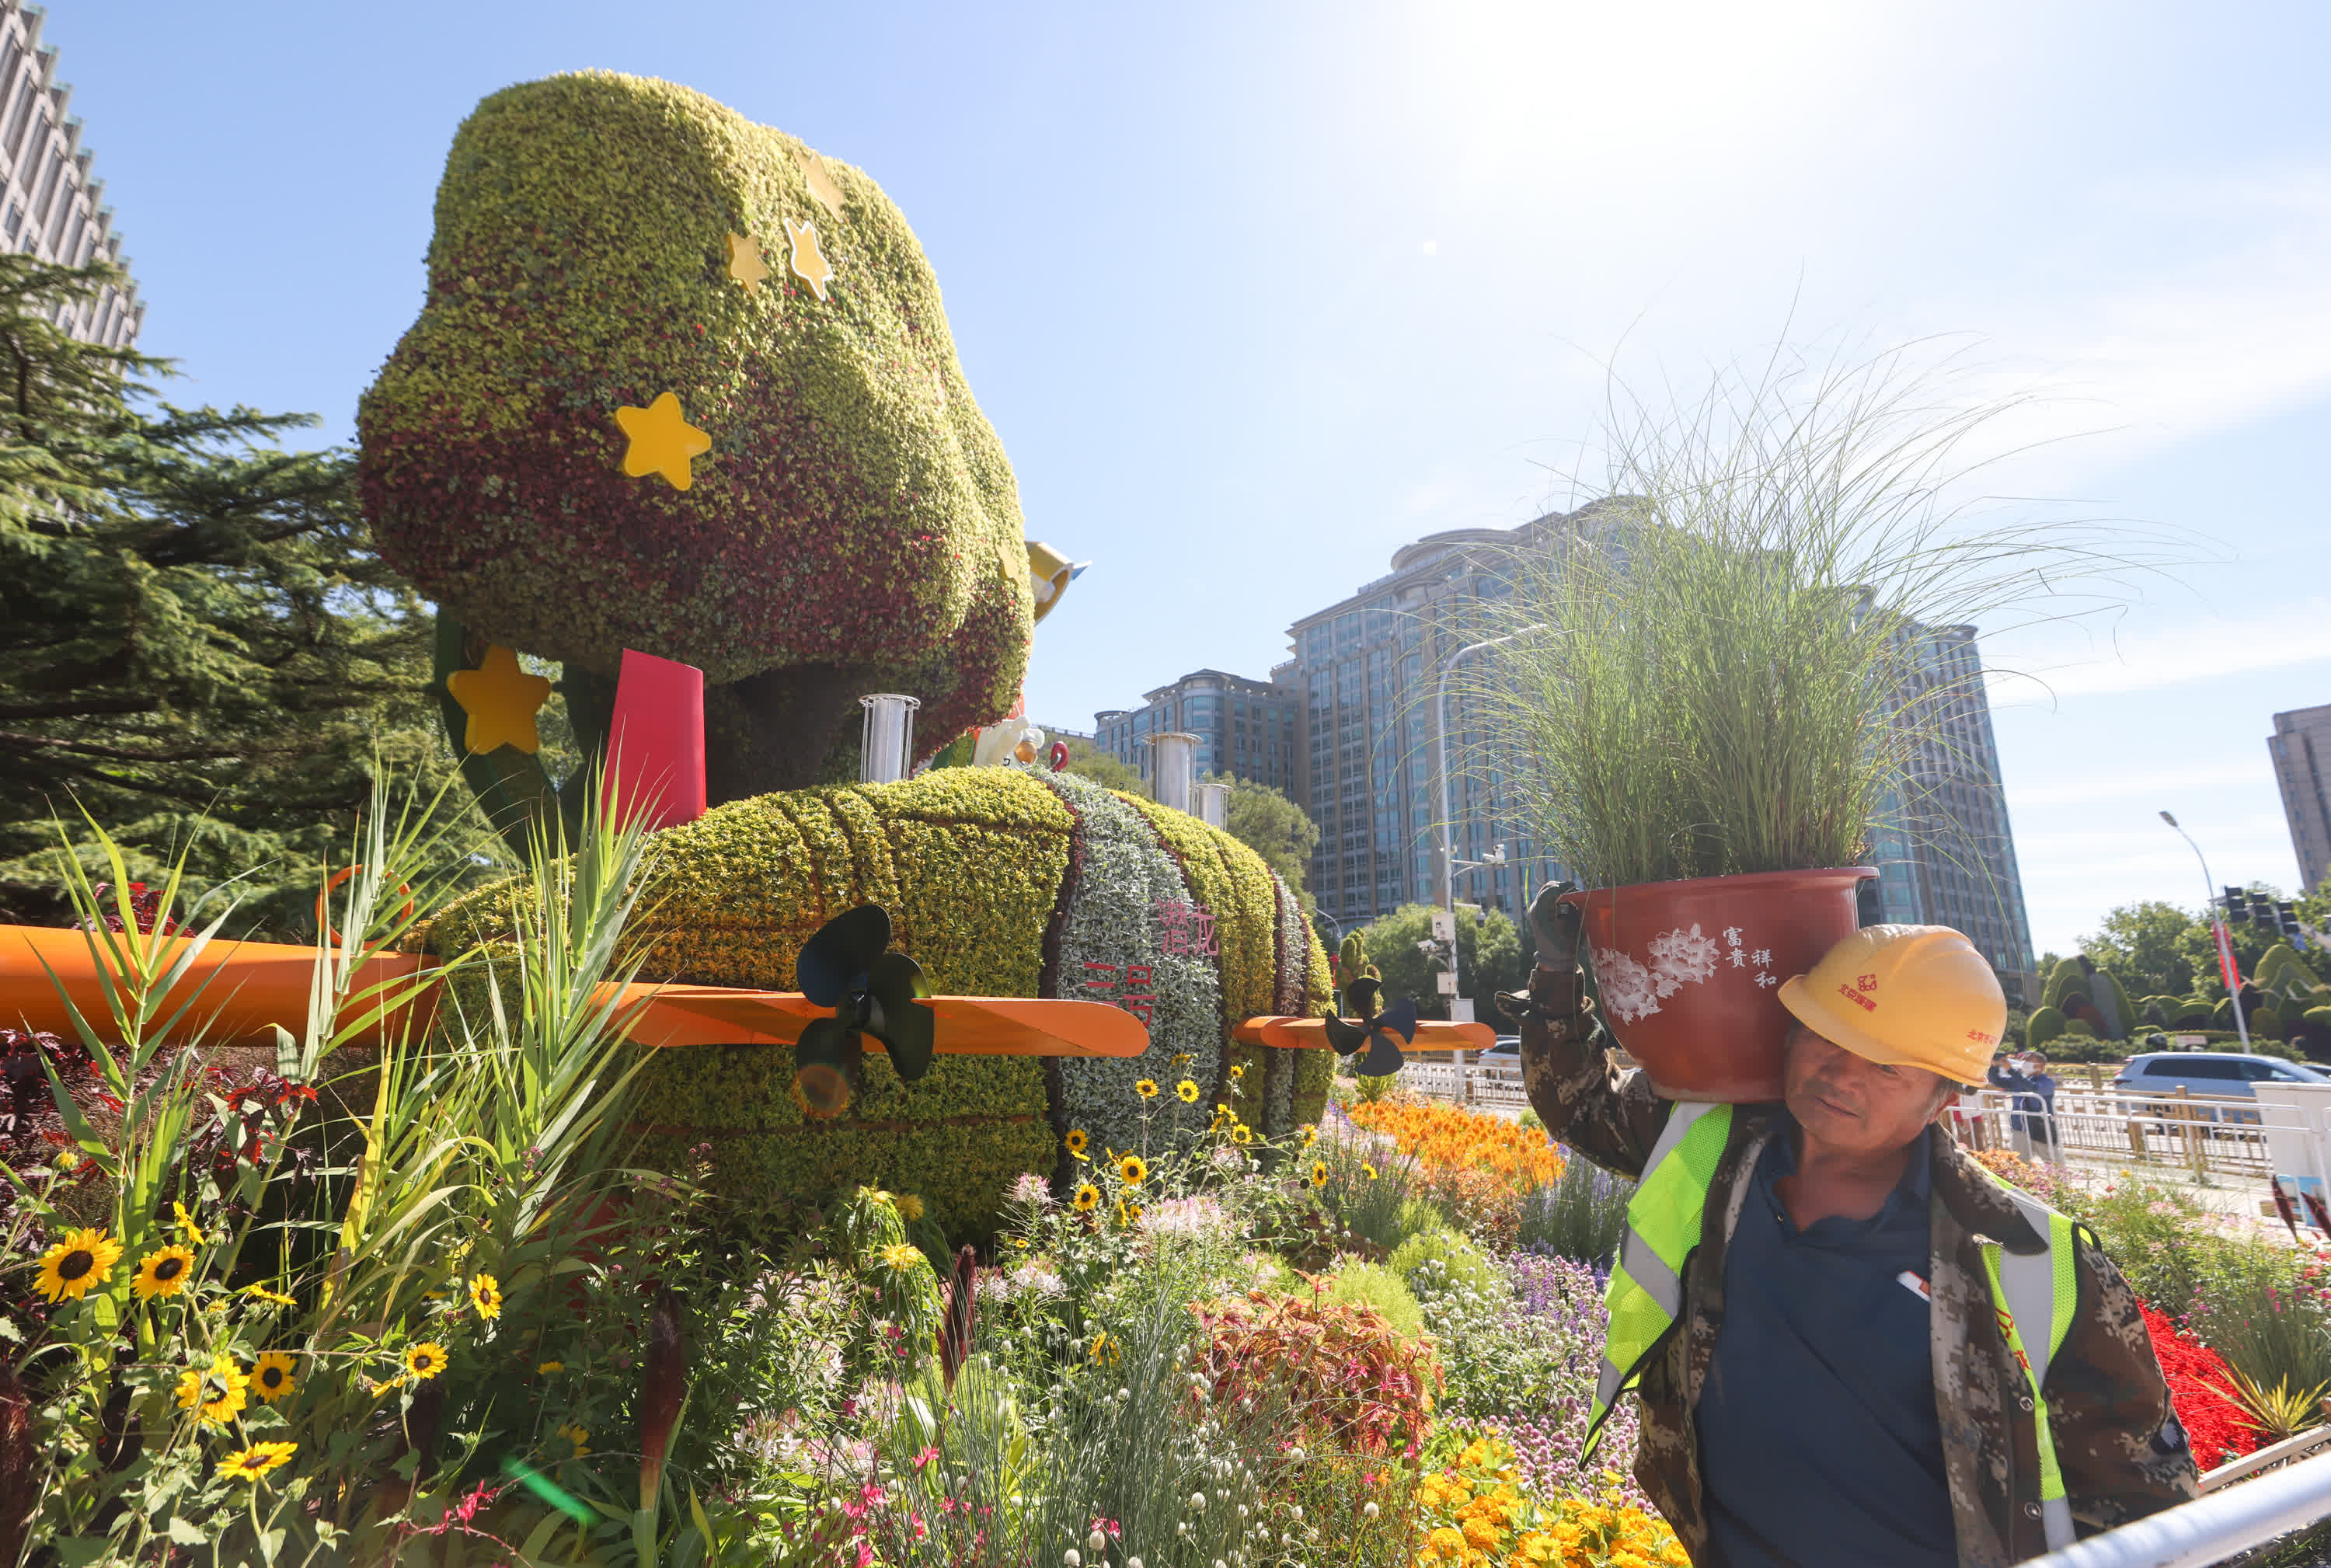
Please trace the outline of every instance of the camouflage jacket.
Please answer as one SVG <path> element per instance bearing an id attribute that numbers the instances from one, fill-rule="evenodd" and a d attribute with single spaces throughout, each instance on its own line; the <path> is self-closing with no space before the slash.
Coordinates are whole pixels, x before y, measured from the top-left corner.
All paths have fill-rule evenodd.
<path id="1" fill-rule="evenodd" d="M 1997 1320 L 1978 1245 L 1986 1239 L 2021 1254 L 2045 1245 L 2003 1192 L 1939 1126 L 1931 1128 L 1931 1355 L 1961 1568 L 1999 1568 L 2045 1553 L 2034 1403 Z M 2197 1472 L 2131 1289 L 2086 1226 L 2076 1226 L 2078 1305 L 2071 1329 L 2050 1367 L 2044 1391 L 2070 1507 L 2081 1535 L 2101 1532 L 2195 1497 Z M 1710 1186 L 1700 1243 L 1686 1262 L 1684 1317 L 1647 1364 L 1639 1386 L 1643 1416 L 1635 1476 L 1697 1560 L 1708 1541 L 1694 1413 L 1725 1314 L 1725 1254 L 1750 1185 L 1746 1178 L 1784 1121 L 1779 1107 L 1740 1107 Z M 1523 1024 L 1521 1059 L 1528 1097 L 1553 1136 L 1613 1173 L 1637 1178 L 1670 1110 L 1640 1070 L 1619 1070 L 1590 1014 Z"/>

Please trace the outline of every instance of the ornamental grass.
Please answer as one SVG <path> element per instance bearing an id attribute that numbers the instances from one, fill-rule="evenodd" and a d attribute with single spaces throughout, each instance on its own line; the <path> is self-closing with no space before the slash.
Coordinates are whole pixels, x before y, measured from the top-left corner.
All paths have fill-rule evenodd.
<path id="1" fill-rule="evenodd" d="M 1763 361 L 1718 369 L 1698 396 L 1667 407 L 1636 402 L 1615 381 L 1602 434 L 1605 471 L 1579 479 L 1584 492 L 1610 498 L 1579 514 L 1572 531 L 1511 565 L 1513 591 L 1478 631 L 1501 648 L 1460 670 L 1474 729 L 1493 736 L 1472 765 L 1510 772 L 1537 844 L 1588 888 L 1857 863 L 1882 822 L 1957 824 L 1946 801 L 1910 784 L 1921 756 L 1946 756 L 1946 726 L 1958 705 L 1979 695 L 1980 668 L 1943 662 L 1935 633 L 1979 623 L 1987 635 L 2105 610 L 2125 598 L 2125 577 L 2177 558 L 2167 538 L 1985 497 L 1986 470 L 2012 450 L 2003 431 L 2032 399 L 1985 395 L 1976 367 L 1929 344 L 1908 344 L 1860 357 L 1778 347 Z"/>

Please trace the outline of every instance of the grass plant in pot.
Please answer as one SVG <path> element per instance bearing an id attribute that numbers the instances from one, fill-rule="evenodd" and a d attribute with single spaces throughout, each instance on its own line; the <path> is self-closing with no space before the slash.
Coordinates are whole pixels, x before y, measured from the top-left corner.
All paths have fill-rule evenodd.
<path id="1" fill-rule="evenodd" d="M 2159 544 L 2111 525 L 1993 509 L 1975 493 L 1980 474 L 2003 452 L 2000 421 L 2031 400 L 1963 397 L 1967 368 L 1916 345 L 1863 359 L 1812 361 L 1781 351 L 1759 366 L 1718 371 L 1699 400 L 1666 413 L 1613 398 L 1603 500 L 1514 559 L 1500 657 L 1468 673 L 1469 692 L 1492 738 L 1474 764 L 1512 771 L 1542 850 L 1579 880 L 1590 961 L 1605 1020 L 1664 1097 L 1737 1101 L 1777 1098 L 1787 1018 L 1774 993 L 1857 925 L 1857 893 L 1881 832 L 1926 836 L 1981 879 L 1972 825 L 1954 816 L 1943 783 L 1966 766 L 1949 743 L 1955 708 L 1983 698 L 1965 627 L 2074 617 L 2115 604 L 2121 575 L 2166 558 Z"/>

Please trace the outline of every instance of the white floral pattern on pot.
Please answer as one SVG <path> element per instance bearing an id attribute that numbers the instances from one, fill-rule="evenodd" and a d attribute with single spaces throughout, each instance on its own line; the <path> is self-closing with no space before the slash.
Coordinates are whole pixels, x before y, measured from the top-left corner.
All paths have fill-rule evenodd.
<path id="1" fill-rule="evenodd" d="M 1617 948 L 1594 947 L 1592 951 L 1593 965 L 1603 1007 L 1622 1024 L 1660 1012 L 1660 1001 L 1676 993 L 1683 985 L 1702 984 L 1717 975 L 1722 953 L 1717 940 L 1696 923 L 1688 928 L 1676 928 L 1654 936 L 1648 946 L 1649 965 Z"/>

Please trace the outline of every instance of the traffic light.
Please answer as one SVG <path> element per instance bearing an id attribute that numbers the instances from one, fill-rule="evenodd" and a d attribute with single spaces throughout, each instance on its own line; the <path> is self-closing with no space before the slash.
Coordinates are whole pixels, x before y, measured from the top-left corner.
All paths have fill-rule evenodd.
<path id="1" fill-rule="evenodd" d="M 2247 922 L 2249 918 L 2248 896 L 2246 890 L 2237 887 L 2228 886 L 2223 889 L 2224 918 L 2229 922 Z"/>
<path id="2" fill-rule="evenodd" d="M 2274 906 L 2276 927 L 2286 938 L 2297 943 L 2302 940 L 2303 935 L 2295 904 L 2289 901 L 2278 901 Z"/>

